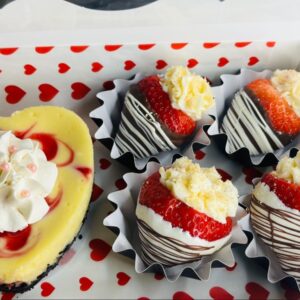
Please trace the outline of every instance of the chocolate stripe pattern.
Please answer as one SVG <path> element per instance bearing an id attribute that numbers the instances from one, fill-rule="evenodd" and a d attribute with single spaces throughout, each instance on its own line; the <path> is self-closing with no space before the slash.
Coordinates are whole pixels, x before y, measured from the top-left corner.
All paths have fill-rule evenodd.
<path id="1" fill-rule="evenodd" d="M 258 154 L 271 152 L 284 146 L 278 136 L 267 123 L 263 114 L 258 107 L 258 106 L 245 90 L 241 90 L 236 93 L 228 110 L 224 118 L 220 131 L 226 134 L 228 138 L 227 142 L 229 148 L 229 152 L 232 153 L 243 147 L 248 148 L 251 155 L 258 155 Z"/>
<path id="2" fill-rule="evenodd" d="M 115 139 L 115 142 L 121 155 L 127 152 L 131 152 L 136 158 L 141 158 L 157 154 L 162 151 L 166 151 L 176 149 L 176 147 L 162 129 L 160 123 L 156 121 L 154 115 L 137 99 L 129 92 L 126 95 L 123 110 L 121 116 L 121 120 L 118 132 Z"/>
<path id="3" fill-rule="evenodd" d="M 295 213 L 279 209 L 275 209 L 262 203 L 254 197 L 252 197 L 250 208 L 251 223 L 256 233 L 273 251 L 276 255 L 283 270 L 289 275 L 295 278 L 300 288 L 300 213 Z"/>
<path id="4" fill-rule="evenodd" d="M 139 236 L 141 241 L 142 251 L 142 258 L 145 263 L 149 265 L 153 263 L 160 263 L 166 266 L 171 266 L 195 261 L 200 260 L 202 256 L 200 252 L 211 249 L 211 247 L 195 246 L 190 245 L 183 243 L 179 240 L 161 235 L 155 231 L 142 220 L 138 219 L 137 221 L 139 232 Z"/>

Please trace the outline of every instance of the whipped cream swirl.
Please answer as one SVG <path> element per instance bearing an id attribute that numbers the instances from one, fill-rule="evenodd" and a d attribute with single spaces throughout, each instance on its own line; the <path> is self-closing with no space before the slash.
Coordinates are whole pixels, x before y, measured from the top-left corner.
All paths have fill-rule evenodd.
<path id="1" fill-rule="evenodd" d="M 209 109 L 215 105 L 215 100 L 210 86 L 206 79 L 197 74 L 191 73 L 187 67 L 179 66 L 175 66 L 170 68 L 169 68 L 164 76 L 161 76 L 160 81 L 164 91 L 168 93 L 171 101 L 171 105 L 176 109 L 178 109 L 184 112 L 194 120 L 196 121 L 201 119 L 204 113 Z"/>
<path id="2" fill-rule="evenodd" d="M 285 98 L 285 99 L 288 103 L 293 109 L 299 118 L 300 116 L 300 73 L 295 70 L 276 70 L 271 78 L 271 82 L 273 86 L 277 89 L 281 96 Z"/>
<path id="3" fill-rule="evenodd" d="M 19 139 L 14 134 L 9 131 L 0 131 L 0 232 L 16 232 L 25 228 L 30 224 L 35 223 L 43 218 L 50 209 L 44 197 L 49 195 L 53 189 L 56 181 L 58 171 L 57 167 L 54 163 L 47 161 L 45 154 L 39 147 L 39 143 L 29 139 Z"/>

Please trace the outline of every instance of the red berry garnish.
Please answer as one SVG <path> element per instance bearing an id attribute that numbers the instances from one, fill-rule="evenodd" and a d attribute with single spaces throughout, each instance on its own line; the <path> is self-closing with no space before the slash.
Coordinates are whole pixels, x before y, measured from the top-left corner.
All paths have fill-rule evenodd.
<path id="1" fill-rule="evenodd" d="M 172 107 L 170 98 L 168 93 L 164 92 L 159 80 L 159 76 L 153 75 L 145 78 L 139 82 L 139 86 L 141 90 L 144 94 L 151 108 L 157 115 L 160 121 L 170 130 L 175 133 L 184 135 L 188 135 L 192 134 L 196 127 L 196 122 L 184 112 L 180 110 L 176 109 Z"/>
<path id="2" fill-rule="evenodd" d="M 170 222 L 173 227 L 178 227 L 185 231 L 189 232 L 192 236 L 211 241 L 217 240 L 226 236 L 231 232 L 232 226 L 232 220 L 228 217 L 225 224 L 223 224 L 217 221 L 203 213 L 199 212 L 173 196 L 170 190 L 160 183 L 160 175 L 157 171 L 149 177 L 142 186 L 139 200 L 140 204 L 144 205 L 154 210 L 158 214 L 162 216 L 164 220 Z"/>
<path id="3" fill-rule="evenodd" d="M 268 185 L 271 191 L 275 193 L 280 200 L 287 206 L 293 209 L 295 209 L 300 210 L 300 186 L 294 183 L 286 181 L 285 179 L 279 178 L 270 173 L 264 175 L 261 181 L 267 185 Z"/>
<path id="4" fill-rule="evenodd" d="M 285 133 L 291 135 L 298 134 L 300 131 L 300 119 L 293 109 L 283 97 L 279 93 L 272 85 L 270 81 L 266 79 L 258 79 L 247 85 L 247 88 L 251 90 L 257 98 L 258 98 L 259 102 L 266 112 L 269 118 L 271 124 L 274 129 L 278 132 Z"/>

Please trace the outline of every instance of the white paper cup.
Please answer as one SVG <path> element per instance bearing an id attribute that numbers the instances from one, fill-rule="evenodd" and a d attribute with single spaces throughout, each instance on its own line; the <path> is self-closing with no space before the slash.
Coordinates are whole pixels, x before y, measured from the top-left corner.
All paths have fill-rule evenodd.
<path id="1" fill-rule="evenodd" d="M 289 275 L 282 270 L 280 263 L 278 259 L 275 254 L 269 246 L 265 244 L 262 240 L 256 233 L 251 223 L 250 214 L 248 214 L 241 218 L 238 223 L 244 231 L 248 232 L 252 235 L 252 239 L 245 251 L 246 256 L 250 258 L 258 260 L 267 270 L 267 278 L 269 282 L 274 283 L 278 282 L 286 278 L 293 281 L 292 283 L 300 292 L 300 287 L 295 278 Z M 244 196 L 240 198 L 240 203 L 244 205 L 248 210 L 250 206 L 251 194 Z M 253 182 L 254 185 L 259 182 L 260 179 L 256 178 Z"/>
<path id="2" fill-rule="evenodd" d="M 247 69 L 241 69 L 239 74 L 234 75 L 230 74 L 221 75 L 221 79 L 223 83 L 219 86 L 213 87 L 213 92 L 216 99 L 216 110 L 214 114 L 217 116 L 215 122 L 209 127 L 208 131 L 209 138 L 213 139 L 222 149 L 227 154 L 229 158 L 240 161 L 243 165 L 266 166 L 275 165 L 278 161 L 280 156 L 297 145 L 297 139 L 293 142 L 281 149 L 268 153 L 256 155 L 250 155 L 249 149 L 243 147 L 234 152 L 230 152 L 228 143 L 227 142 L 227 135 L 220 131 L 221 124 L 229 106 L 236 92 L 243 88 L 249 83 L 257 79 L 264 78 L 270 78 L 272 71 L 266 70 L 259 72 Z"/>
<path id="3" fill-rule="evenodd" d="M 237 215 L 234 219 L 234 224 L 230 238 L 221 249 L 210 255 L 203 256 L 201 260 L 193 262 L 170 267 L 166 267 L 158 263 L 154 263 L 150 265 L 146 265 L 141 258 L 141 243 L 139 238 L 135 212 L 139 190 L 143 183 L 148 177 L 159 169 L 160 165 L 154 162 L 149 162 L 144 173 L 128 173 L 124 175 L 124 179 L 127 184 L 126 188 L 120 191 L 114 192 L 108 195 L 108 199 L 116 206 L 116 210 L 104 219 L 104 225 L 108 227 L 118 229 L 119 234 L 113 244 L 112 248 L 114 252 L 126 254 L 131 254 L 135 260 L 135 269 L 137 273 L 149 272 L 159 270 L 163 272 L 167 279 L 171 282 L 176 281 L 182 274 L 185 275 L 189 269 L 198 279 L 205 280 L 209 278 L 210 273 L 213 263 L 219 262 L 223 265 L 230 267 L 234 266 L 235 260 L 231 248 L 233 244 L 247 244 L 247 237 L 236 222 L 245 214 L 245 210 L 240 207 L 238 209 Z"/>
<path id="4" fill-rule="evenodd" d="M 191 141 L 179 148 L 174 150 L 159 153 L 159 154 L 140 159 L 134 157 L 132 153 L 128 152 L 121 155 L 114 141 L 115 136 L 119 126 L 122 108 L 125 96 L 130 86 L 137 83 L 147 75 L 145 75 L 138 73 L 131 79 L 127 80 L 121 79 L 117 79 L 113 81 L 115 86 L 114 90 L 98 92 L 97 96 L 103 103 L 102 105 L 90 113 L 90 117 L 98 124 L 99 128 L 96 132 L 95 138 L 105 145 L 110 151 L 110 158 L 118 160 L 134 170 L 143 170 L 148 162 L 153 159 L 164 165 L 172 164 L 172 157 L 176 154 L 184 155 L 186 153 L 191 151 L 194 143 L 201 147 L 207 146 L 209 144 L 209 140 L 203 128 L 204 126 L 212 124 L 214 119 L 209 115 L 214 113 L 214 109 L 209 110 L 198 123 L 196 132 Z"/>

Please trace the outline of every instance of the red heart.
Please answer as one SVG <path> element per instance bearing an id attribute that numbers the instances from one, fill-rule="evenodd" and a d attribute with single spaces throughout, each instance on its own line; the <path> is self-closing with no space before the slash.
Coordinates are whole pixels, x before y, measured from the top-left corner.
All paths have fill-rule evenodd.
<path id="1" fill-rule="evenodd" d="M 255 178 L 261 177 L 262 176 L 262 172 L 260 170 L 256 169 L 253 167 L 244 167 L 242 170 L 242 172 L 246 175 L 245 178 L 246 183 L 251 184 L 252 184 L 252 180 Z"/>
<path id="2" fill-rule="evenodd" d="M 156 63 L 156 69 L 160 70 L 164 68 L 168 65 L 164 60 L 157 60 Z"/>
<path id="3" fill-rule="evenodd" d="M 122 45 L 105 45 L 104 48 L 105 50 L 110 52 L 115 51 L 122 47 Z"/>
<path id="4" fill-rule="evenodd" d="M 178 50 L 183 48 L 189 43 L 172 43 L 171 45 L 171 49 L 172 48 L 176 50 Z"/>
<path id="5" fill-rule="evenodd" d="M 269 47 L 273 47 L 277 44 L 276 43 L 275 41 L 268 41 L 267 43 L 266 41 L 266 46 Z"/>
<path id="6" fill-rule="evenodd" d="M 85 45 L 78 45 L 74 46 L 70 46 L 70 50 L 75 53 L 80 53 L 86 50 L 89 46 Z"/>
<path id="7" fill-rule="evenodd" d="M 40 91 L 39 99 L 44 102 L 48 102 L 52 100 L 57 94 L 59 91 L 53 86 L 49 84 L 45 83 L 43 84 L 42 84 L 38 87 Z"/>
<path id="8" fill-rule="evenodd" d="M 224 289 L 220 287 L 214 287 L 210 289 L 209 293 L 211 297 L 215 300 L 233 300 L 234 298 L 233 296 Z"/>
<path id="9" fill-rule="evenodd" d="M 24 74 L 29 75 L 33 74 L 36 70 L 36 69 L 33 65 L 27 64 L 25 65 L 24 66 Z"/>
<path id="10" fill-rule="evenodd" d="M 110 161 L 104 158 L 101 158 L 99 161 L 99 167 L 104 170 L 110 167 L 111 163 Z"/>
<path id="11" fill-rule="evenodd" d="M 68 64 L 64 63 L 59 63 L 58 66 L 58 72 L 62 74 L 67 73 L 65 72 L 69 71 L 70 67 Z"/>
<path id="12" fill-rule="evenodd" d="M 25 95 L 26 93 L 24 90 L 17 86 L 13 85 L 10 85 L 5 87 L 5 92 L 7 93 L 6 100 L 7 102 L 11 104 L 15 104 L 19 102 Z"/>
<path id="13" fill-rule="evenodd" d="M 150 298 L 142 296 L 143 297 L 140 297 L 136 300 L 150 300 Z"/>
<path id="14" fill-rule="evenodd" d="M 226 270 L 229 271 L 234 271 L 235 267 L 236 269 L 237 264 L 235 261 L 235 264 L 231 267 L 226 267 Z"/>
<path id="15" fill-rule="evenodd" d="M 220 59 L 219 57 L 218 66 L 218 67 L 222 67 L 228 64 L 229 62 L 229 60 L 225 57 L 221 57 Z"/>
<path id="16" fill-rule="evenodd" d="M 115 185 L 119 190 L 123 190 L 122 189 L 126 188 L 127 185 L 123 178 L 119 178 L 121 179 L 116 180 Z"/>
<path id="17" fill-rule="evenodd" d="M 258 299 L 263 300 L 267 300 L 269 293 L 269 291 L 267 290 L 259 284 L 254 282 L 250 282 L 246 284 L 245 288 L 248 294 L 250 295 L 249 300 L 253 300 Z"/>
<path id="18" fill-rule="evenodd" d="M 103 84 L 103 88 L 106 90 L 111 90 L 115 88 L 115 86 L 113 82 L 114 81 L 109 80 L 111 81 L 105 81 Z"/>
<path id="19" fill-rule="evenodd" d="M 84 84 L 80 82 L 76 82 L 72 84 L 71 87 L 73 91 L 71 95 L 73 99 L 78 100 L 82 99 L 83 98 L 89 93 L 91 89 L 87 86 Z"/>
<path id="20" fill-rule="evenodd" d="M 248 66 L 252 66 L 259 62 L 259 59 L 257 57 L 251 56 L 253 57 L 249 57 L 248 64 Z"/>
<path id="21" fill-rule="evenodd" d="M 123 286 L 127 284 L 131 278 L 130 276 L 123 272 L 118 272 L 116 276 L 118 280 L 118 285 Z"/>
<path id="22" fill-rule="evenodd" d="M 166 277 L 165 276 L 163 273 L 162 273 L 155 273 L 154 276 L 155 279 L 157 280 L 161 280 Z"/>
<path id="23" fill-rule="evenodd" d="M 284 294 L 286 299 L 293 300 L 299 300 L 300 298 L 300 292 L 298 290 L 294 289 L 292 289 L 288 283 L 289 282 L 283 281 L 281 283 L 281 287 L 285 290 L 285 294 Z"/>
<path id="24" fill-rule="evenodd" d="M 111 250 L 111 246 L 104 241 L 100 239 L 94 239 L 90 241 L 89 246 L 92 250 L 90 254 L 91 259 L 95 261 L 101 261 L 108 255 Z"/>
<path id="25" fill-rule="evenodd" d="M 192 58 L 188 60 L 187 66 L 188 68 L 192 68 L 196 66 L 199 62 L 195 59 L 193 58 Z"/>
<path id="26" fill-rule="evenodd" d="M 3 292 L 1 298 L 1 300 L 12 300 L 14 298 L 15 294 L 13 293 L 7 293 Z"/>
<path id="27" fill-rule="evenodd" d="M 38 47 L 35 47 L 35 51 L 40 54 L 45 54 L 51 51 L 54 47 L 52 46 L 42 46 Z"/>
<path id="28" fill-rule="evenodd" d="M 174 293 L 173 296 L 173 300 L 194 300 L 194 298 L 193 298 L 188 294 L 186 292 L 180 291 L 178 291 Z"/>
<path id="29" fill-rule="evenodd" d="M 0 54 L 5 55 L 10 55 L 17 51 L 19 49 L 16 47 L 12 48 L 0 48 Z"/>
<path id="30" fill-rule="evenodd" d="M 72 249 L 70 249 L 66 252 L 64 254 L 62 258 L 60 259 L 59 264 L 60 265 L 64 265 L 68 263 L 75 255 L 76 254 L 75 250 L 71 248 Z"/>
<path id="31" fill-rule="evenodd" d="M 41 290 L 42 288 L 41 294 L 43 297 L 47 297 L 51 295 L 55 289 L 55 288 L 51 283 L 47 282 L 43 282 L 41 285 Z"/>
<path id="32" fill-rule="evenodd" d="M 247 46 L 253 42 L 236 42 L 235 45 L 237 48 L 242 48 Z"/>
<path id="33" fill-rule="evenodd" d="M 196 150 L 195 153 L 195 158 L 198 160 L 200 160 L 204 158 L 206 154 L 206 153 L 200 150 Z"/>
<path id="34" fill-rule="evenodd" d="M 98 62 L 93 62 L 91 66 L 92 66 L 91 71 L 94 72 L 98 72 L 102 70 L 103 66 L 103 65 Z"/>
<path id="35" fill-rule="evenodd" d="M 101 195 L 103 193 L 103 189 L 94 183 L 93 186 L 91 197 L 91 200 L 92 202 L 97 200 Z"/>
<path id="36" fill-rule="evenodd" d="M 217 42 L 205 42 L 207 43 L 203 43 L 203 47 L 207 49 L 213 48 L 219 45 L 221 43 Z"/>
<path id="37" fill-rule="evenodd" d="M 221 177 L 221 179 L 224 181 L 233 179 L 232 178 L 232 176 L 225 171 L 221 169 L 217 168 L 216 170 L 217 170 Z"/>
<path id="38" fill-rule="evenodd" d="M 127 72 L 128 71 L 134 68 L 136 65 L 132 60 L 126 60 L 124 63 L 124 68 Z"/>
<path id="39" fill-rule="evenodd" d="M 138 47 L 140 50 L 148 50 L 155 46 L 155 44 L 139 44 Z"/>
<path id="40" fill-rule="evenodd" d="M 92 280 L 87 277 L 81 277 L 79 280 L 80 285 L 80 289 L 81 291 L 85 291 L 89 290 L 94 283 Z"/>

